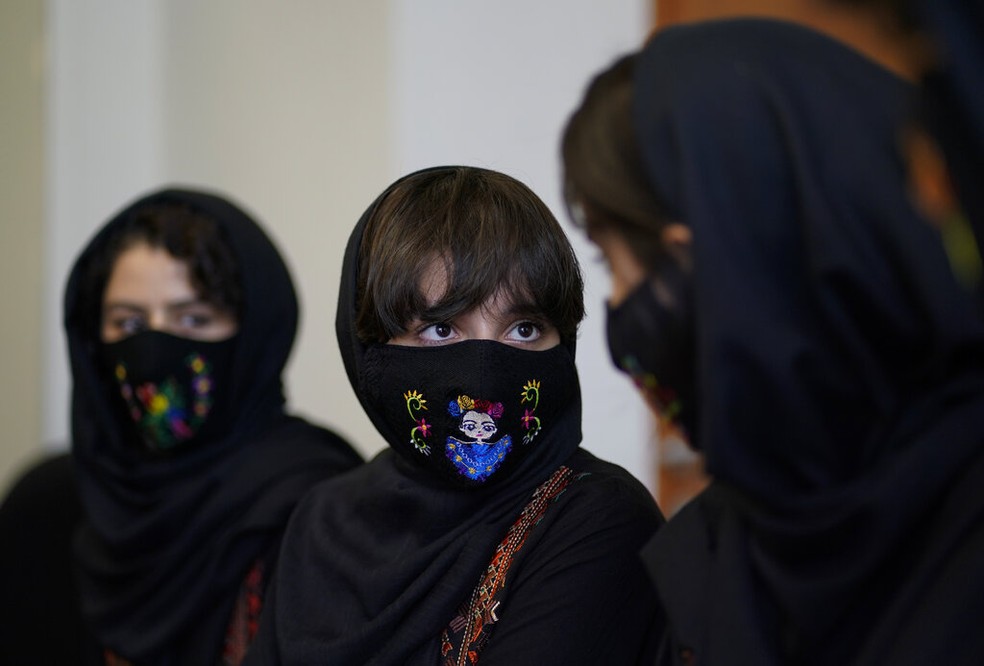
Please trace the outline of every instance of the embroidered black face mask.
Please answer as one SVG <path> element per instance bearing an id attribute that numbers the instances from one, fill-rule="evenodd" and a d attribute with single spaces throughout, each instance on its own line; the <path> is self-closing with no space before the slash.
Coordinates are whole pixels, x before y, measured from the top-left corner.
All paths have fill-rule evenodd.
<path id="1" fill-rule="evenodd" d="M 437 477 L 454 485 L 480 486 L 505 477 L 545 440 L 577 399 L 579 385 L 571 352 L 562 345 L 543 351 L 530 351 L 489 340 L 473 340 L 436 347 L 412 347 L 376 344 L 367 350 L 362 392 L 375 425 L 393 448 L 417 465 L 426 468 Z"/>
<path id="2" fill-rule="evenodd" d="M 197 441 L 225 435 L 231 423 L 222 400 L 229 387 L 235 338 L 214 342 L 197 341 L 156 331 L 144 331 L 117 342 L 104 344 L 102 348 L 103 364 L 118 389 L 122 405 L 147 449 L 157 452 L 168 452 L 187 447 Z"/>
<path id="3" fill-rule="evenodd" d="M 620 369 L 630 375 L 647 400 L 657 408 L 663 418 L 680 427 L 692 444 L 696 446 L 696 389 L 695 338 L 690 279 L 676 266 L 661 271 L 659 278 L 645 279 L 619 306 L 607 308 L 607 338 L 612 361 Z"/>

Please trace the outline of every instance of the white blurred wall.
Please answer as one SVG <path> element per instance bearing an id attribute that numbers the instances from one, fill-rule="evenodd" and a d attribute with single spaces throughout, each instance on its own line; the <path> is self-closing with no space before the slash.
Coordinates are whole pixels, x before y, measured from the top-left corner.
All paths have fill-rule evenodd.
<path id="1" fill-rule="evenodd" d="M 47 448 L 63 448 L 68 440 L 69 377 L 60 322 L 60 296 L 70 264 L 90 234 L 123 204 L 144 190 L 172 182 L 210 187 L 230 194 L 261 218 L 291 264 L 303 305 L 301 331 L 288 372 L 288 395 L 294 409 L 347 435 L 368 455 L 382 448 L 382 441 L 362 413 L 345 378 L 334 337 L 333 320 L 341 256 L 347 235 L 366 205 L 394 178 L 409 170 L 437 163 L 466 163 L 504 170 L 537 190 L 570 231 L 586 271 L 588 316 L 579 341 L 578 360 L 585 402 L 585 447 L 630 469 L 652 487 L 648 417 L 627 381 L 610 369 L 602 328 L 607 277 L 578 232 L 567 224 L 559 194 L 558 139 L 566 116 L 574 107 L 590 75 L 642 40 L 650 23 L 647 0 L 504 0 L 495 3 L 455 0 L 45 0 L 46 45 L 43 196 L 45 213 L 34 225 L 44 276 L 36 335 L 41 373 L 34 391 L 20 391 L 22 413 Z M 4 365 L 19 352 L 3 345 Z M 5 475 L 14 463 L 0 455 Z"/>

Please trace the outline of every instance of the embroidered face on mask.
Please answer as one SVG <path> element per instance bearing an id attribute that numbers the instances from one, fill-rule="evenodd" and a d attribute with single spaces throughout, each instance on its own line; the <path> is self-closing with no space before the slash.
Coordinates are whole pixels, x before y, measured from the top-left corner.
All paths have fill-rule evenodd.
<path id="1" fill-rule="evenodd" d="M 577 402 L 577 376 L 569 349 L 560 345 L 544 351 L 532 351 L 489 340 L 469 340 L 458 343 L 433 347 L 375 345 L 367 351 L 367 370 L 363 388 L 377 427 L 395 449 L 417 465 L 456 485 L 479 485 L 510 474 Z"/>
<path id="2" fill-rule="evenodd" d="M 102 351 L 104 369 L 118 388 L 119 397 L 142 442 L 149 450 L 161 452 L 185 447 L 196 441 L 225 434 L 230 426 L 222 401 L 229 387 L 235 338 L 217 342 L 196 341 L 155 331 L 145 331 L 113 343 L 104 344 Z"/>

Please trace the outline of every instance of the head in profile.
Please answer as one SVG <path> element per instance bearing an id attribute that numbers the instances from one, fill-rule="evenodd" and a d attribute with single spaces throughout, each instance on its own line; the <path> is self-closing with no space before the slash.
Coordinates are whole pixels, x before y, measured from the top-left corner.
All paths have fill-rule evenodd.
<path id="1" fill-rule="evenodd" d="M 911 543 L 929 525 L 964 524 L 983 510 L 969 489 L 981 484 L 981 437 L 984 427 L 984 328 L 967 287 L 959 282 L 938 230 L 914 207 L 898 133 L 910 119 L 911 84 L 836 38 L 795 23 L 758 19 L 733 19 L 674 26 L 656 32 L 644 48 L 612 64 L 593 79 L 565 129 L 562 150 L 570 216 L 601 250 L 612 275 L 608 330 L 613 361 L 636 378 L 661 413 L 680 422 L 705 461 L 712 483 L 680 513 L 648 558 L 678 640 L 700 661 L 713 662 L 736 650 L 756 662 L 975 662 L 981 641 L 970 647 L 963 603 L 924 602 L 955 598 L 949 581 L 961 580 L 961 595 L 981 597 L 984 581 L 965 553 L 981 554 L 979 530 L 953 532 L 924 549 Z M 929 624 L 942 629 L 931 640 L 924 631 Z M 713 575 L 728 584 L 706 588 Z"/>

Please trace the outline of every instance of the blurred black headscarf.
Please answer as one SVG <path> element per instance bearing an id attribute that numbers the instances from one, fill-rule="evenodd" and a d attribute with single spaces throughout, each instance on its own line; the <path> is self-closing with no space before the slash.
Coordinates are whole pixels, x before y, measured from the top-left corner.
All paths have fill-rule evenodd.
<path id="1" fill-rule="evenodd" d="M 72 404 L 72 449 L 86 519 L 75 540 L 83 612 L 100 645 L 137 664 L 205 664 L 218 662 L 236 595 L 251 564 L 274 555 L 287 519 L 298 498 L 314 483 L 358 464 L 361 458 L 337 435 L 285 413 L 281 376 L 294 340 L 299 312 L 287 266 L 265 232 L 242 210 L 222 197 L 198 191 L 165 189 L 136 200 L 110 220 L 83 251 L 72 270 L 65 294 L 65 321 L 74 382 Z M 143 210 L 163 205 L 177 205 L 214 220 L 231 248 L 241 280 L 242 302 L 231 383 L 234 419 L 226 435 L 172 457 L 153 456 L 127 439 L 132 428 L 124 428 L 112 400 L 119 387 L 109 386 L 99 364 L 99 319 L 91 308 L 102 296 L 91 292 L 91 265 L 128 221 Z"/>
<path id="2" fill-rule="evenodd" d="M 984 173 L 984 3 L 971 0 L 909 0 L 908 13 L 932 40 L 937 61 L 923 80 L 922 101 L 924 119 L 942 148 L 962 206 L 974 231 L 980 251 L 984 256 L 984 187 L 980 184 Z"/>
<path id="3" fill-rule="evenodd" d="M 897 131 L 911 110 L 912 87 L 840 43 L 805 28 L 781 22 L 748 19 L 681 26 L 658 32 L 637 58 L 634 117 L 642 158 L 658 199 L 693 232 L 699 442 L 714 482 L 659 533 L 647 552 L 680 647 L 692 649 L 697 663 L 766 665 L 784 663 L 963 663 L 984 653 L 984 642 L 975 626 L 984 612 L 984 492 L 984 331 L 967 292 L 955 280 L 937 232 L 909 204 Z"/>

